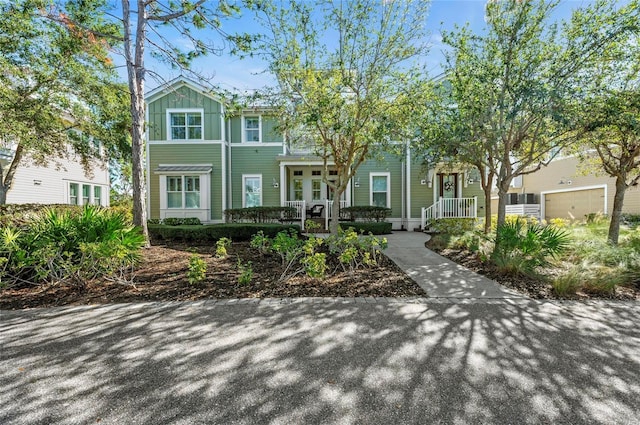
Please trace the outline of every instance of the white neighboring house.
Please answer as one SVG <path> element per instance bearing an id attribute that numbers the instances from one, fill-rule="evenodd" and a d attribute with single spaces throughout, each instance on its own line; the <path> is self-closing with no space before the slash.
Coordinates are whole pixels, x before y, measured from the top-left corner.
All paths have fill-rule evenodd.
<path id="1" fill-rule="evenodd" d="M 69 159 L 57 159 L 45 167 L 30 164 L 27 158 L 17 167 L 12 186 L 7 195 L 7 204 L 25 204 L 29 203 L 46 204 L 71 204 L 76 205 L 93 204 L 105 206 L 109 206 L 109 200 L 110 182 L 107 164 L 93 165 L 92 170 L 92 175 L 87 176 L 80 162 Z M 0 149 L 0 160 L 7 167 L 12 156 L 10 151 Z"/>

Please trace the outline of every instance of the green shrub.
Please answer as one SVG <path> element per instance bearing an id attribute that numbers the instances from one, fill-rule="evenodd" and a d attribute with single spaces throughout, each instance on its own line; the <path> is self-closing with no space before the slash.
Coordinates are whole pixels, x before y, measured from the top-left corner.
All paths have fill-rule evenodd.
<path id="1" fill-rule="evenodd" d="M 247 241 L 251 240 L 252 236 L 260 231 L 267 236 L 275 236 L 278 232 L 292 230 L 299 234 L 301 226 L 295 225 L 272 224 L 266 223 L 262 224 L 244 223 L 230 223 L 228 224 L 218 224 L 194 226 L 184 226 L 148 225 L 150 235 L 154 238 L 165 240 L 177 240 L 193 242 L 197 242 L 216 241 L 224 237 L 237 241 Z"/>
<path id="2" fill-rule="evenodd" d="M 491 256 L 493 263 L 504 272 L 512 274 L 529 274 L 534 272 L 537 267 L 547 265 L 549 257 L 555 257 L 568 248 L 569 236 L 566 232 L 552 226 L 542 226 L 538 224 L 527 225 L 525 220 L 517 220 L 513 222 L 508 222 L 498 228 L 494 242 L 495 246 Z"/>
<path id="3" fill-rule="evenodd" d="M 239 257 L 237 263 L 237 269 L 239 273 L 238 279 L 238 283 L 244 285 L 250 284 L 253 278 L 253 273 L 252 262 L 250 261 L 243 263 Z"/>
<path id="4" fill-rule="evenodd" d="M 20 227 L 26 225 L 47 211 L 52 209 L 61 212 L 68 211 L 78 215 L 82 210 L 82 206 L 62 204 L 6 204 L 4 205 L 0 205 L 0 226 L 10 226 Z"/>
<path id="5" fill-rule="evenodd" d="M 169 226 L 196 225 L 200 225 L 202 224 L 199 218 L 195 217 L 180 218 L 172 217 L 167 217 L 161 221 L 163 225 Z"/>
<path id="6" fill-rule="evenodd" d="M 480 248 L 483 241 L 486 241 L 486 236 L 482 233 L 474 231 L 470 231 L 458 236 L 451 236 L 451 237 L 448 243 L 448 247 L 454 249 L 462 249 L 467 250 L 472 252 L 476 252 L 480 251 Z"/>
<path id="7" fill-rule="evenodd" d="M 623 213 L 622 215 L 621 213 L 621 221 L 626 225 L 635 227 L 639 225 L 640 225 L 640 214 Z"/>
<path id="8" fill-rule="evenodd" d="M 341 216 L 347 218 L 351 222 L 355 222 L 359 220 L 362 220 L 366 222 L 382 222 L 390 216 L 392 211 L 390 208 L 366 205 L 364 206 L 354 206 L 342 208 L 340 211 Z"/>
<path id="9" fill-rule="evenodd" d="M 66 280 L 82 285 L 88 280 L 99 277 L 116 277 L 141 259 L 140 250 L 144 243 L 144 239 L 139 229 L 133 227 L 122 214 L 95 206 L 86 206 L 79 212 L 71 210 L 49 209 L 32 219 L 20 231 L 10 226 L 1 229 L 0 256 L 5 258 L 2 272 L 5 280 L 39 283 Z"/>
<path id="10" fill-rule="evenodd" d="M 572 268 L 572 269 L 565 273 L 561 275 L 554 278 L 552 282 L 552 286 L 554 291 L 556 295 L 560 296 L 564 296 L 575 295 L 578 290 L 583 286 L 583 276 L 581 270 L 576 268 Z"/>
<path id="11" fill-rule="evenodd" d="M 364 236 L 359 235 L 352 227 L 344 231 L 340 230 L 338 234 L 330 236 L 326 240 L 330 253 L 337 255 L 340 263 L 345 271 L 352 272 L 365 266 L 373 266 L 378 264 L 381 257 L 380 252 L 388 247 L 386 238 L 378 238 L 372 235 Z"/>
<path id="12" fill-rule="evenodd" d="M 392 223 L 388 222 L 341 222 L 339 225 L 340 228 L 344 230 L 349 228 L 353 228 L 356 232 L 363 233 L 370 233 L 375 235 L 379 235 L 388 234 L 392 233 Z"/>
<path id="13" fill-rule="evenodd" d="M 272 207 L 264 206 L 254 207 L 232 209 L 228 209 L 224 211 L 226 222 L 231 223 L 245 222 L 256 223 L 276 223 L 280 221 L 293 221 L 296 214 L 296 209 L 292 207 L 274 206 Z"/>
<path id="14" fill-rule="evenodd" d="M 231 244 L 231 239 L 224 237 L 223 237 L 216 241 L 216 249 L 215 253 L 217 258 L 223 258 L 227 256 L 227 249 Z"/>
<path id="15" fill-rule="evenodd" d="M 446 233 L 452 235 L 461 235 L 467 232 L 473 231 L 476 224 L 476 220 L 472 218 L 440 218 L 432 221 L 429 226 L 434 232 L 439 233 Z"/>
<path id="16" fill-rule="evenodd" d="M 187 274 L 187 278 L 190 284 L 196 284 L 201 282 L 205 279 L 207 268 L 207 263 L 200 255 L 196 254 L 192 254 L 189 260 L 189 262 Z"/>
<path id="17" fill-rule="evenodd" d="M 148 219 L 147 221 L 147 225 L 157 225 L 161 224 L 161 220 L 159 219 L 155 219 L 155 218 L 153 219 Z"/>

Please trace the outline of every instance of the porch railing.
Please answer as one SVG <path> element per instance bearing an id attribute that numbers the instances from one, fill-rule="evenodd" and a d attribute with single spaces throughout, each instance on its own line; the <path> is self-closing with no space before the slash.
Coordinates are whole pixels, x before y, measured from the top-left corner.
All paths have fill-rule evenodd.
<path id="1" fill-rule="evenodd" d="M 333 200 L 327 200 L 329 199 L 325 200 L 325 230 L 329 229 L 329 221 L 333 218 L 332 215 L 332 206 L 334 202 Z M 340 209 L 342 209 L 349 206 L 348 201 L 344 200 L 340 200 Z"/>
<path id="2" fill-rule="evenodd" d="M 471 198 L 441 198 L 429 207 L 423 207 L 421 211 L 421 229 L 426 229 L 427 223 L 432 220 L 443 218 L 477 218 L 477 197 Z"/>
<path id="3" fill-rule="evenodd" d="M 541 218 L 541 208 L 540 204 L 518 204 L 514 205 L 505 205 L 506 214 L 511 215 L 517 215 L 521 216 Z"/>
<path id="4" fill-rule="evenodd" d="M 285 201 L 283 206 L 294 208 L 295 212 L 293 218 L 297 220 L 300 220 L 301 224 L 301 229 L 304 230 L 304 224 L 306 220 L 306 203 L 303 199 L 302 201 Z"/>

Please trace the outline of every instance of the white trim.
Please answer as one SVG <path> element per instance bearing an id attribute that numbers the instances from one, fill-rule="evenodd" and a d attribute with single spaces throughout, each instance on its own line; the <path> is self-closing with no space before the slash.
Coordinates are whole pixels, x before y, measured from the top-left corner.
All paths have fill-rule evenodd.
<path id="1" fill-rule="evenodd" d="M 183 76 L 176 77 L 177 78 L 157 87 L 146 94 L 145 99 L 146 103 L 148 104 L 167 94 L 174 92 L 181 87 L 185 86 L 199 93 L 224 105 L 224 102 L 222 98 L 211 94 L 211 90 L 196 82 Z"/>
<path id="2" fill-rule="evenodd" d="M 221 201 L 222 213 L 224 216 L 224 212 L 227 208 L 226 187 L 227 180 L 226 175 L 226 149 L 225 145 L 221 144 L 220 146 L 221 154 Z"/>
<path id="3" fill-rule="evenodd" d="M 145 106 L 145 139 L 146 163 L 145 161 L 146 174 L 145 178 L 146 182 L 145 196 L 146 200 L 146 211 L 147 219 L 151 218 L 151 181 L 150 158 L 150 154 L 149 127 L 149 113 L 148 102 Z"/>
<path id="4" fill-rule="evenodd" d="M 279 166 L 280 170 L 279 169 L 280 175 L 280 203 L 283 207 L 285 205 L 286 197 L 287 182 L 286 181 L 286 168 L 284 164 L 280 164 Z"/>
<path id="5" fill-rule="evenodd" d="M 262 116 L 261 114 L 243 114 L 241 117 L 241 143 L 246 144 L 258 145 L 263 145 Z M 253 118 L 257 117 L 259 121 L 258 120 L 259 142 L 251 141 L 246 141 L 246 118 Z M 280 146 L 280 142 L 275 145 Z"/>
<path id="6" fill-rule="evenodd" d="M 171 130 L 171 114 L 184 113 L 185 115 L 185 130 L 189 129 L 186 117 L 186 114 L 193 113 L 201 113 L 201 139 L 174 139 L 177 141 L 188 141 L 192 142 L 197 141 L 203 141 L 205 136 L 205 117 L 204 108 L 167 108 L 165 112 L 166 116 L 166 141 L 173 141 Z M 185 138 L 189 135 L 185 133 Z"/>
<path id="7" fill-rule="evenodd" d="M 377 177 L 382 176 L 387 178 L 386 204 L 387 208 L 391 208 L 391 191 L 390 172 L 369 172 L 369 187 L 370 201 L 369 205 L 374 205 L 373 200 L 373 177 Z"/>
<path id="8" fill-rule="evenodd" d="M 324 162 L 320 160 L 317 160 L 313 161 L 280 161 L 279 163 L 284 165 L 287 166 L 323 166 Z M 335 166 L 335 163 L 332 161 L 327 161 L 327 166 Z"/>
<path id="9" fill-rule="evenodd" d="M 411 197 L 412 193 L 411 188 L 411 163 L 410 148 L 407 144 L 406 163 L 406 185 L 405 189 L 406 193 L 406 206 L 407 210 L 406 213 L 406 217 L 407 223 L 411 220 Z M 407 224 L 407 230 L 410 229 Z"/>
<path id="10" fill-rule="evenodd" d="M 600 189 L 604 189 L 604 198 L 603 207 L 604 205 L 603 213 L 608 216 L 608 188 L 607 184 L 602 184 L 600 185 L 594 185 L 578 187 L 575 187 L 567 189 L 563 189 L 543 191 L 540 192 L 540 201 L 541 209 L 540 213 L 543 220 L 546 216 L 546 201 L 545 197 L 547 194 L 551 194 L 571 192 L 587 190 Z"/>
<path id="11" fill-rule="evenodd" d="M 207 144 L 212 145 L 223 144 L 226 142 L 219 140 L 198 140 L 193 139 L 189 140 L 161 140 L 149 141 L 147 145 L 163 145 L 165 146 L 171 144 L 173 145 L 190 144 L 206 145 Z"/>
<path id="12" fill-rule="evenodd" d="M 231 146 L 234 147 L 254 147 L 252 148 L 259 147 L 280 147 L 282 144 L 278 142 L 269 142 L 265 143 L 257 142 L 244 142 L 242 143 L 232 143 Z"/>
<path id="13" fill-rule="evenodd" d="M 109 206 L 108 198 L 109 188 L 106 184 L 99 184 L 89 181 L 84 181 L 67 179 L 63 179 L 64 185 L 63 189 L 64 197 L 64 204 L 73 205 L 78 205 L 83 206 L 83 186 L 89 186 L 89 200 L 88 205 L 94 205 L 95 191 L 94 193 L 95 187 L 101 187 L 101 201 L 99 205 L 105 207 Z M 76 204 L 70 204 L 70 185 L 74 184 L 78 185 L 78 190 Z"/>
<path id="14" fill-rule="evenodd" d="M 245 182 L 246 178 L 258 178 L 260 181 L 260 199 L 259 203 L 261 207 L 263 204 L 263 193 L 264 191 L 262 174 L 242 174 L 242 207 L 246 209 L 246 186 Z"/>

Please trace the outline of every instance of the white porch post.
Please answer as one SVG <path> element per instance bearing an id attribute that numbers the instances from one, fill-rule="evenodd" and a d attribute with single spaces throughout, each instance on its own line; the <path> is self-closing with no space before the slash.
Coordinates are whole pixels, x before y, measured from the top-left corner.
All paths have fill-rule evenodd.
<path id="1" fill-rule="evenodd" d="M 439 199 L 438 204 L 438 217 L 436 218 L 441 218 L 443 215 L 443 199 L 442 195 Z"/>
<path id="2" fill-rule="evenodd" d="M 325 199 L 325 204 L 324 208 L 325 214 L 325 230 L 328 230 L 329 226 L 329 217 L 330 211 L 329 200 L 327 199 Z"/>
<path id="3" fill-rule="evenodd" d="M 477 219 L 477 211 L 478 205 L 477 201 L 478 199 L 477 195 L 475 196 L 474 197 L 473 215 L 474 220 L 475 219 Z"/>
<path id="4" fill-rule="evenodd" d="M 286 180 L 285 165 L 281 163 L 280 164 L 280 196 L 281 206 L 285 206 L 286 196 Z"/>

